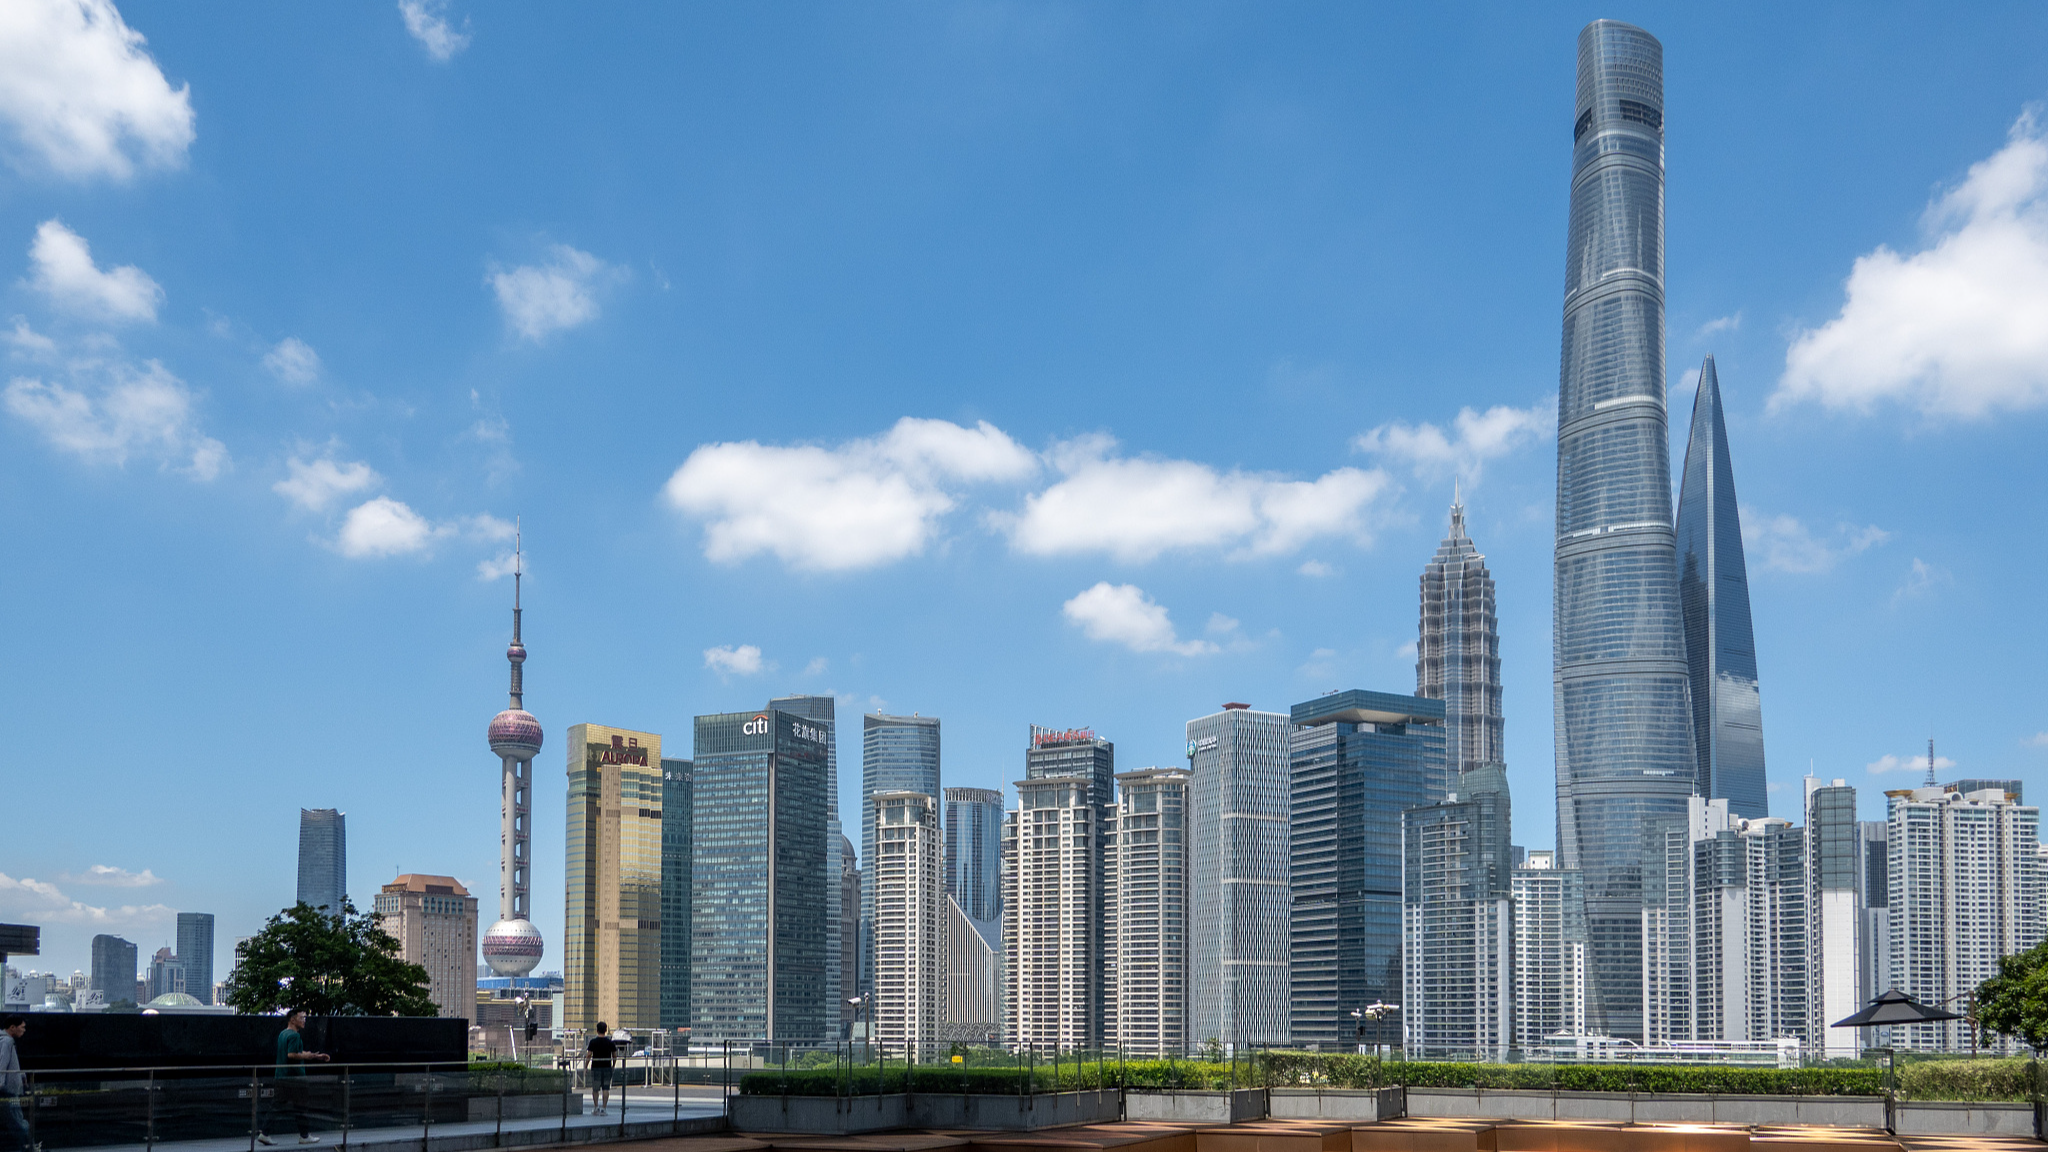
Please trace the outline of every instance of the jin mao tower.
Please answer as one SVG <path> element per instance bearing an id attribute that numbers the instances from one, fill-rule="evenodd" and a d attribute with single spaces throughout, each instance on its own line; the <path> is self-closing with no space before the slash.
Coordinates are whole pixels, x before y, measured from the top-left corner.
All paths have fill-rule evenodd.
<path id="1" fill-rule="evenodd" d="M 1454 776 L 1504 761 L 1502 693 L 1494 582 L 1483 557 L 1465 531 L 1465 507 L 1454 495 L 1449 532 L 1420 578 L 1421 599 L 1417 656 L 1417 696 L 1445 701 L 1446 767 Z"/>

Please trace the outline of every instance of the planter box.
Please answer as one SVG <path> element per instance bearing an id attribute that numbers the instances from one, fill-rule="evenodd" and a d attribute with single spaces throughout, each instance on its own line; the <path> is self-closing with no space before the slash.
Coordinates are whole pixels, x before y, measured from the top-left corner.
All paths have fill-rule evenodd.
<path id="1" fill-rule="evenodd" d="M 1132 1089 L 1125 1093 L 1125 1118 L 1132 1121 L 1157 1121 L 1187 1123 L 1230 1123 L 1265 1118 L 1267 1105 L 1267 1092 L 1263 1089 L 1244 1089 L 1233 1091 L 1197 1091 Z"/>
<path id="2" fill-rule="evenodd" d="M 1278 1119 L 1334 1120 L 1371 1122 L 1405 1117 L 1407 1113 L 1406 1094 L 1402 1087 L 1380 1089 L 1271 1089 L 1268 1094 L 1269 1116 Z"/>
<path id="3" fill-rule="evenodd" d="M 1969 1102 L 1903 1101 L 1896 1104 L 1895 1119 L 1896 1131 L 1901 1134 L 1989 1134 L 2034 1138 L 2034 1105 L 2021 1102 Z"/>
<path id="4" fill-rule="evenodd" d="M 1450 1117 L 1519 1120 L 1584 1120 L 1614 1123 L 1709 1123 L 1754 1125 L 1788 1125 L 1884 1128 L 1886 1111 L 1882 1097 L 1723 1095 L 1667 1093 L 1616 1093 L 1521 1090 L 1410 1088 L 1407 1095 L 1408 1115 L 1419 1117 Z M 2032 1135 L 2031 1106 L 2016 1105 L 2025 1112 L 2023 1135 Z M 1928 1131 L 2006 1131 L 2001 1129 L 1943 1128 Z"/>
<path id="5" fill-rule="evenodd" d="M 1112 1122 L 1120 1118 L 1118 1094 L 1113 1090 L 1022 1095 L 927 1093 L 842 1097 L 740 1095 L 730 1098 L 731 1128 L 744 1132 L 809 1133 L 841 1135 L 906 1128 L 936 1128 L 962 1130 L 1022 1131 L 1089 1123 Z"/>

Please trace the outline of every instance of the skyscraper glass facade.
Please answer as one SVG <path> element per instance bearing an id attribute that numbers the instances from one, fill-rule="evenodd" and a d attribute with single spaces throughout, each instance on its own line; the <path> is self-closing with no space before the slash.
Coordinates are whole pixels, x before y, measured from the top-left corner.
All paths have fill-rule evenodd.
<path id="1" fill-rule="evenodd" d="M 1292 900 L 1290 930 L 1291 1029 L 1295 1043 L 1334 1044 L 1351 1040 L 1352 1013 L 1376 1002 L 1399 1004 L 1402 992 L 1401 813 L 1409 808 L 1435 803 L 1447 794 L 1442 701 L 1352 689 L 1293 706 L 1290 713 L 1290 875 Z"/>
<path id="2" fill-rule="evenodd" d="M 213 1004 L 214 937 L 215 919 L 214 914 L 182 912 L 176 916 L 176 954 L 184 975 L 184 990 L 204 1004 Z"/>
<path id="3" fill-rule="evenodd" d="M 980 921 L 999 920 L 1001 910 L 1000 869 L 1000 841 L 1003 812 L 1002 793 L 990 789 L 951 787 L 944 789 L 944 841 L 946 890 L 969 918 Z"/>
<path id="4" fill-rule="evenodd" d="M 589 1029 L 601 1020 L 616 1029 L 650 1029 L 660 1026 L 664 794 L 660 735 L 593 724 L 572 725 L 567 736 L 566 891 L 562 1028 Z"/>
<path id="5" fill-rule="evenodd" d="M 814 695 L 792 695 L 771 699 L 768 706 L 816 722 L 826 731 L 827 874 L 829 882 L 835 883 L 843 870 L 854 866 L 852 859 L 841 859 L 842 846 L 846 845 L 839 808 L 836 727 L 836 697 Z M 853 993 L 858 981 L 843 981 L 843 950 L 846 933 L 839 901 L 832 899 L 827 901 L 827 1004 L 839 1004 Z"/>
<path id="6" fill-rule="evenodd" d="M 1589 1025 L 1596 1033 L 1640 1039 L 1643 1034 L 1642 906 L 1645 859 L 1660 855 L 1665 828 L 1682 824 L 1695 766 L 1685 644 L 1677 585 L 1664 378 L 1663 101 L 1661 44 L 1640 28 L 1603 19 L 1580 33 L 1560 379 L 1554 609 L 1554 707 L 1560 862 L 1584 874 L 1589 936 Z"/>
<path id="7" fill-rule="evenodd" d="M 691 976 L 692 1040 L 820 1041 L 837 1035 L 837 1018 L 826 1001 L 828 896 L 825 778 L 827 755 L 826 731 L 813 721 L 778 710 L 700 716 L 695 719 L 692 792 L 694 855 Z"/>
<path id="8" fill-rule="evenodd" d="M 1700 795 L 1728 799 L 1731 812 L 1741 818 L 1759 818 L 1768 815 L 1758 676 L 1740 522 L 1715 361 L 1710 354 L 1702 364 L 1683 470 L 1677 517 L 1678 583 L 1683 614 Z"/>
<path id="9" fill-rule="evenodd" d="M 1288 715 L 1234 705 L 1188 722 L 1190 890 L 1190 1037 L 1199 1044 L 1212 1036 L 1233 1044 L 1285 1044 L 1290 1036 L 1288 952 L 1291 898 L 1289 867 L 1289 738 L 1292 727 Z"/>
<path id="10" fill-rule="evenodd" d="M 1420 606 L 1417 654 L 1417 695 L 1445 701 L 1446 766 L 1455 774 L 1471 771 L 1487 764 L 1504 764 L 1504 728 L 1499 646 L 1494 583 L 1481 555 L 1466 532 L 1464 506 L 1454 502 L 1450 515 L 1450 530 L 1420 578 Z"/>
<path id="11" fill-rule="evenodd" d="M 687 759 L 662 759 L 661 894 L 660 1025 L 666 1029 L 690 1026 L 690 965 L 693 868 L 693 764 Z"/>
<path id="12" fill-rule="evenodd" d="M 296 900 L 337 916 L 343 911 L 346 899 L 346 853 L 345 814 L 335 809 L 301 809 Z"/>
<path id="13" fill-rule="evenodd" d="M 862 716 L 861 861 L 863 865 L 861 905 L 861 978 L 863 991 L 872 991 L 872 932 L 875 871 L 872 866 L 876 849 L 875 822 L 872 798 L 879 793 L 898 791 L 914 792 L 936 797 L 941 795 L 941 726 L 938 718 L 870 713 Z"/>

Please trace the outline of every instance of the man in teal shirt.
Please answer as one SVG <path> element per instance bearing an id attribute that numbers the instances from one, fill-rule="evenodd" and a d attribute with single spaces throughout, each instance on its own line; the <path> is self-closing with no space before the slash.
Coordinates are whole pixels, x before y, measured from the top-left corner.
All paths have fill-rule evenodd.
<path id="1" fill-rule="evenodd" d="M 319 1138 L 312 1135 L 305 1105 L 305 1063 L 310 1061 L 325 1062 L 330 1058 L 327 1053 L 305 1051 L 302 1032 L 307 1014 L 302 1010 L 294 1010 L 289 1015 L 286 1027 L 277 1035 L 275 1067 L 275 1097 L 270 1112 L 273 1117 L 278 1108 L 289 1108 L 297 1122 L 300 1144 L 319 1143 Z M 260 1129 L 256 1139 L 266 1146 L 276 1142 Z"/>

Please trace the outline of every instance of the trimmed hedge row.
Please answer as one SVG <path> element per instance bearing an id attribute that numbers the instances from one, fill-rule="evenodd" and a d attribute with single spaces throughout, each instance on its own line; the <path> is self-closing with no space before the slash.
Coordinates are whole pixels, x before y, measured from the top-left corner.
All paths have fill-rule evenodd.
<path id="1" fill-rule="evenodd" d="M 1897 1081 L 1900 1095 L 1904 1099 L 1959 1101 L 2024 1101 L 2030 1099 L 2029 1089 L 2034 1077 L 2031 1060 L 2021 1057 L 2003 1059 L 1903 1061 L 1899 1064 Z"/>

